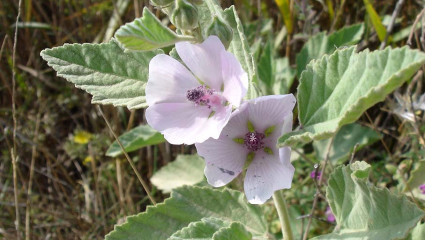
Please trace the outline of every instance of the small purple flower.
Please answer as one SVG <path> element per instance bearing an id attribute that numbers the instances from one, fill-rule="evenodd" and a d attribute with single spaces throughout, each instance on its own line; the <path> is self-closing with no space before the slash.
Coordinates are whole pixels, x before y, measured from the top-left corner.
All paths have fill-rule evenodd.
<path id="1" fill-rule="evenodd" d="M 277 95 L 260 97 L 243 103 L 240 108 L 234 111 L 230 120 L 223 130 L 218 139 L 209 139 L 202 143 L 196 143 L 195 145 L 200 156 L 204 157 L 206 162 L 205 173 L 209 184 L 215 187 L 220 187 L 225 185 L 231 181 L 245 169 L 247 168 L 244 184 L 244 188 L 248 201 L 253 204 L 261 204 L 268 200 L 276 190 L 290 188 L 294 172 L 294 168 L 290 161 L 291 150 L 289 147 L 277 148 L 277 139 L 284 133 L 291 131 L 292 127 L 292 110 L 296 101 L 292 94 L 286 95 Z"/>
<path id="2" fill-rule="evenodd" d="M 200 44 L 192 44 L 188 42 L 181 42 L 176 44 L 176 50 L 185 65 L 170 56 L 163 54 L 155 56 L 149 64 L 149 78 L 146 88 L 146 101 L 149 106 L 146 111 L 146 118 L 149 125 L 164 134 L 165 138 L 172 144 L 192 144 L 198 142 L 202 142 L 211 137 L 217 139 L 230 118 L 232 111 L 232 106 L 239 107 L 241 100 L 246 94 L 248 83 L 247 75 L 234 55 L 226 51 L 218 37 L 211 36 Z"/>
<path id="3" fill-rule="evenodd" d="M 319 180 L 321 178 L 322 172 L 320 171 L 313 170 L 312 172 L 311 170 L 310 176 L 312 179 L 316 179 Z M 317 171 L 317 175 L 316 173 Z"/>
<path id="4" fill-rule="evenodd" d="M 330 207 L 328 206 L 326 210 L 325 214 L 327 218 L 327 221 L 331 222 L 335 222 L 336 219 L 335 216 L 332 212 Z"/>
<path id="5" fill-rule="evenodd" d="M 423 184 L 419 186 L 419 190 L 420 189 L 422 194 L 425 194 L 425 184 Z"/>

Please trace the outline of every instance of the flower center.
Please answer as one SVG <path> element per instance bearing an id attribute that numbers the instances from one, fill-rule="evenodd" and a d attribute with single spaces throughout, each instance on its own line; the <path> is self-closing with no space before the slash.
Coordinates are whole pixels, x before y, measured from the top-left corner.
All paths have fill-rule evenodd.
<path id="1" fill-rule="evenodd" d="M 248 150 L 255 152 L 256 151 L 264 148 L 264 144 L 263 139 L 265 138 L 265 134 L 256 132 L 249 132 L 245 135 L 244 142 L 245 146 L 249 149 Z"/>
<path id="2" fill-rule="evenodd" d="M 187 92 L 186 96 L 188 100 L 196 104 L 196 105 L 207 106 L 210 108 L 216 109 L 217 107 L 222 106 L 224 102 L 225 102 L 223 97 L 219 94 L 218 94 L 212 89 L 210 89 L 203 85 L 202 85 L 187 91 Z"/>
<path id="3" fill-rule="evenodd" d="M 203 85 L 202 85 L 187 91 L 187 95 L 186 96 L 189 101 L 199 104 L 201 104 L 206 95 L 212 95 L 213 93 L 213 91 L 209 89 L 208 89 Z"/>

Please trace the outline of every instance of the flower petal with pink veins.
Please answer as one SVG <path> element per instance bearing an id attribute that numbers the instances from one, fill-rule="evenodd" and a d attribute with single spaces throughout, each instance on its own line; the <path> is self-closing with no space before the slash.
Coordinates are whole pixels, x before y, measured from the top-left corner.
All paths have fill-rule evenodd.
<path id="1" fill-rule="evenodd" d="M 282 164 L 277 155 L 272 155 L 262 152 L 257 152 L 252 162 L 248 168 L 244 182 L 244 191 L 249 202 L 253 204 L 263 204 L 273 195 L 274 191 L 282 189 L 287 189 L 291 187 L 292 180 L 295 168 L 290 164 Z"/>
<path id="2" fill-rule="evenodd" d="M 193 73 L 196 76 L 202 81 L 206 83 L 209 87 L 215 90 L 220 91 L 223 84 L 222 71 L 221 54 L 226 51 L 223 45 L 217 36 L 209 36 L 203 43 L 199 44 L 194 44 L 187 42 L 182 42 L 176 43 L 176 49 L 178 54 L 183 61 L 186 65 Z"/>
<path id="3" fill-rule="evenodd" d="M 291 93 L 287 95 L 273 96 L 266 96 L 244 102 L 239 108 L 233 112 L 231 118 L 221 133 L 218 139 L 209 139 L 202 143 L 198 143 L 195 145 L 200 156 L 204 157 L 206 162 L 205 173 L 209 184 L 215 187 L 223 186 L 233 180 L 242 170 L 249 155 L 254 156 L 247 170 L 244 185 L 245 192 L 249 202 L 255 204 L 261 204 L 268 200 L 275 191 L 286 188 L 290 188 L 295 169 L 290 162 L 290 157 L 291 151 L 290 147 L 277 148 L 276 145 L 278 139 L 282 133 L 291 131 L 292 125 L 292 110 L 295 104 L 295 99 Z M 254 140 L 250 140 L 253 136 Z"/>
<path id="4" fill-rule="evenodd" d="M 228 52 L 222 52 L 221 56 L 222 72 L 222 76 L 224 83 L 223 95 L 234 107 L 239 107 L 241 100 L 246 94 L 248 87 L 248 76 L 234 55 Z"/>
<path id="5" fill-rule="evenodd" d="M 248 82 L 247 75 L 232 54 L 226 51 L 218 37 L 210 36 L 203 43 L 195 44 L 188 42 L 180 42 L 176 44 L 176 49 L 184 64 L 167 55 L 161 54 L 154 57 L 149 64 L 149 77 L 146 89 L 146 97 L 149 107 L 146 111 L 147 122 L 155 129 L 161 132 L 171 144 L 191 144 L 204 141 L 211 137 L 217 139 L 230 118 L 232 110 L 232 105 L 239 106 L 241 100 L 246 93 Z"/>
<path id="6" fill-rule="evenodd" d="M 262 132 L 266 129 L 270 127 L 283 122 L 287 115 L 291 114 L 296 102 L 295 97 L 291 94 L 287 94 L 285 95 L 275 95 L 265 96 L 254 99 L 249 101 L 252 103 L 248 109 L 249 113 L 250 119 L 256 130 Z"/>
<path id="7" fill-rule="evenodd" d="M 231 181 L 242 172 L 246 157 L 248 152 L 244 149 L 243 145 L 237 143 L 232 140 L 232 138 L 222 134 L 219 139 L 209 139 L 202 143 L 197 143 L 195 144 L 198 154 L 206 159 L 206 164 L 204 172 L 209 184 L 215 187 L 220 187 L 225 185 Z"/>
<path id="8" fill-rule="evenodd" d="M 158 103 L 151 106 L 146 109 L 146 118 L 149 125 L 163 134 L 166 140 L 172 144 L 192 144 L 196 142 L 202 142 L 211 137 L 218 139 L 221 130 L 229 120 L 231 115 L 231 106 L 221 108 L 212 116 L 210 116 L 212 110 L 205 106 L 200 106 L 194 107 L 193 103 L 188 102 L 186 103 Z"/>
<path id="9" fill-rule="evenodd" d="M 198 87 L 200 84 L 190 71 L 178 61 L 167 55 L 161 54 L 156 56 L 150 61 L 149 68 L 149 79 L 146 86 L 146 98 L 148 106 L 156 103 L 167 102 L 183 103 L 188 101 L 186 95 L 188 90 Z"/>
<path id="10" fill-rule="evenodd" d="M 286 166 L 292 166 L 290 159 L 291 157 L 291 148 L 289 147 L 281 147 L 283 148 L 279 148 L 279 156 L 280 162 Z"/>
<path id="11" fill-rule="evenodd" d="M 227 136 L 233 139 L 234 138 L 239 138 L 244 136 L 243 133 L 248 132 L 247 122 L 248 120 L 248 112 L 246 109 L 248 106 L 247 102 L 246 102 L 243 104 L 237 109 L 233 112 L 229 121 L 223 130 L 224 135 L 223 133 L 222 135 Z"/>
<path id="12" fill-rule="evenodd" d="M 278 148 L 277 147 L 277 142 L 278 138 L 284 134 L 289 132 L 292 131 L 292 130 L 293 115 L 291 111 L 285 118 L 281 120 L 281 122 L 274 124 L 275 128 L 271 135 L 265 140 L 266 145 L 270 147 L 273 151 Z"/>

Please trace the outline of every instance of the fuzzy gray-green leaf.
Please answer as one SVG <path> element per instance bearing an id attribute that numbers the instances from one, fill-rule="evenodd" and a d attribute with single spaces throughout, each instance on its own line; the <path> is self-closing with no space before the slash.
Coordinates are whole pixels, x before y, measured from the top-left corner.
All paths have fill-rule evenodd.
<path id="1" fill-rule="evenodd" d="M 293 144 L 300 142 L 308 142 L 312 140 L 320 140 L 330 137 L 342 126 L 356 121 L 368 108 L 385 99 L 385 97 L 412 77 L 415 73 L 425 62 L 425 54 L 407 47 L 394 49 L 388 48 L 384 50 L 371 52 L 367 50 L 356 54 L 354 46 L 346 49 L 338 50 L 330 56 L 325 56 L 319 60 L 313 61 L 309 64 L 301 77 L 297 98 L 298 102 L 299 118 L 302 129 L 283 135 L 279 140 L 280 145 Z"/>
<path id="2" fill-rule="evenodd" d="M 316 35 L 312 37 L 305 43 L 303 47 L 299 53 L 296 57 L 297 69 L 297 76 L 300 77 L 303 70 L 304 71 L 307 65 L 311 60 L 321 58 L 325 54 L 330 54 L 334 52 L 338 48 L 343 46 L 347 46 L 355 44 L 360 41 L 364 31 L 364 24 L 358 24 L 346 27 L 345 27 L 329 35 L 326 34 L 326 32 L 321 32 Z"/>
<path id="3" fill-rule="evenodd" d="M 154 56 L 163 51 L 147 52 L 131 52 L 125 53 L 114 40 L 107 43 L 97 44 L 66 44 L 62 46 L 43 50 L 41 53 L 42 58 L 57 72 L 57 75 L 64 78 L 70 82 L 74 83 L 76 87 L 84 90 L 94 96 L 91 103 L 108 104 L 112 104 L 115 106 L 126 106 L 130 109 L 146 107 L 145 91 L 145 87 L 148 77 L 148 66 L 149 62 Z"/>
<path id="4" fill-rule="evenodd" d="M 192 38 L 188 36 L 184 36 L 176 35 L 175 33 L 165 26 L 145 7 L 143 10 L 143 17 L 136 19 L 132 22 L 126 24 L 119 28 L 115 34 L 115 37 L 124 48 L 131 50 L 135 50 L 148 51 L 153 50 L 164 47 L 173 45 L 177 42 L 191 40 Z"/>
<path id="5" fill-rule="evenodd" d="M 120 136 L 119 135 L 119 139 L 124 148 L 125 152 L 131 152 L 139 149 L 143 147 L 148 146 L 155 145 L 160 143 L 165 142 L 165 140 L 162 134 L 153 129 L 147 125 L 142 125 L 134 128 Z M 117 141 L 114 141 L 107 150 L 106 155 L 112 157 L 116 157 L 122 154 L 122 150 Z"/>
<path id="6" fill-rule="evenodd" d="M 178 155 L 175 161 L 171 162 L 164 166 L 151 177 L 151 182 L 159 189 L 166 193 L 170 192 L 173 189 L 186 185 L 194 185 L 200 182 L 204 179 L 204 172 L 205 162 L 200 156 L 196 155 Z"/>
<path id="7" fill-rule="evenodd" d="M 227 240 L 251 240 L 252 236 L 245 228 L 241 223 L 235 222 L 228 222 L 217 218 L 213 218 L 204 218 L 197 222 L 192 222 L 186 227 L 178 231 L 171 236 L 168 240 Z"/>
<path id="8" fill-rule="evenodd" d="M 336 219 L 337 225 L 333 233 L 320 236 L 314 239 L 350 239 L 354 240 L 369 239 L 384 239 L 388 240 L 395 239 L 404 239 L 408 233 L 418 222 L 424 216 L 424 212 L 411 202 L 404 196 L 396 195 L 392 193 L 387 189 L 381 189 L 371 185 L 366 179 L 360 179 L 354 176 L 352 171 L 349 166 L 340 166 L 331 175 L 328 184 L 326 196 L 333 213 Z M 367 170 L 368 164 L 363 162 L 359 162 L 360 169 Z"/>
<path id="9" fill-rule="evenodd" d="M 106 240 L 119 240 L 124 239 L 128 240 L 157 239 L 166 239 L 179 230 L 187 226 L 192 222 L 196 222 L 207 217 L 213 217 L 229 222 L 239 222 L 254 236 L 260 239 L 264 239 L 267 233 L 267 226 L 261 208 L 256 205 L 252 205 L 247 202 L 245 196 L 240 192 L 228 189 L 219 190 L 203 187 L 189 187 L 185 186 L 172 191 L 170 198 L 159 204 L 147 208 L 146 212 L 136 215 L 128 217 L 125 223 L 115 227 L 113 231 L 106 236 Z"/>

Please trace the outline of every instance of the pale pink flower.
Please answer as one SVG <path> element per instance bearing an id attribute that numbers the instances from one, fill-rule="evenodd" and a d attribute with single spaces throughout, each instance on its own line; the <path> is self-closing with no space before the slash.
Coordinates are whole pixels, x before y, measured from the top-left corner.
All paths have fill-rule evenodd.
<path id="1" fill-rule="evenodd" d="M 425 194 L 425 184 L 421 184 L 419 187 L 420 190 L 422 194 Z"/>
<path id="2" fill-rule="evenodd" d="M 268 200 L 276 190 L 290 188 L 294 172 L 294 168 L 290 161 L 291 150 L 289 147 L 277 148 L 277 139 L 284 133 L 291 131 L 292 127 L 292 111 L 296 101 L 292 94 L 286 95 L 276 95 L 260 97 L 243 103 L 240 108 L 234 111 L 230 120 L 223 130 L 218 139 L 209 139 L 202 143 L 195 144 L 199 155 L 203 157 L 206 161 L 205 174 L 209 184 L 215 187 L 220 187 L 225 185 L 231 181 L 244 170 L 244 166 L 248 165 L 244 182 L 244 188 L 246 196 L 249 202 L 255 204 L 261 204 Z"/>
<path id="3" fill-rule="evenodd" d="M 336 219 L 334 214 L 332 212 L 331 208 L 328 206 L 325 213 L 327 220 L 327 221 L 331 222 L 335 222 Z"/>
<path id="4" fill-rule="evenodd" d="M 163 54 L 155 56 L 149 64 L 149 78 L 146 88 L 146 101 L 149 106 L 146 111 L 146 118 L 149 125 L 164 134 L 166 140 L 173 144 L 192 144 L 198 142 L 202 142 L 211 137 L 217 139 L 230 118 L 232 111 L 232 106 L 239 107 L 241 100 L 245 95 L 248 87 L 248 79 L 247 75 L 234 55 L 226 51 L 218 37 L 212 35 L 201 44 L 194 44 L 187 42 L 181 42 L 176 44 L 177 53 L 185 65 L 170 56 Z"/>
<path id="5" fill-rule="evenodd" d="M 322 172 L 320 171 L 313 170 L 312 172 L 311 170 L 310 176 L 311 178 L 316 179 L 317 179 L 317 180 L 321 178 Z"/>

